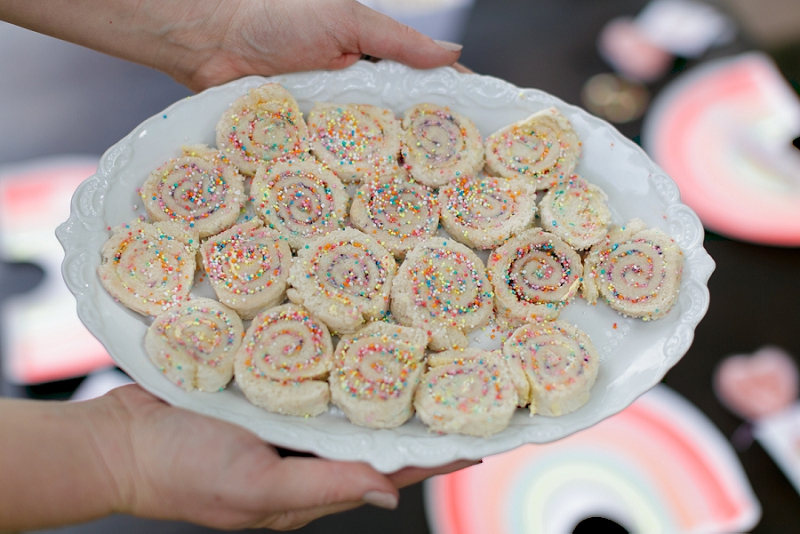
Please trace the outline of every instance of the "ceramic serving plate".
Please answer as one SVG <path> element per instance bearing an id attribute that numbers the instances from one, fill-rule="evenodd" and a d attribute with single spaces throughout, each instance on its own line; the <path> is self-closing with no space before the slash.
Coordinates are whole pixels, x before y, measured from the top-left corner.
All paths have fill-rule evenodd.
<path id="1" fill-rule="evenodd" d="M 391 472 L 409 465 L 431 467 L 462 459 L 476 459 L 512 449 L 522 444 L 551 442 L 586 428 L 622 410 L 663 378 L 689 349 L 696 326 L 706 312 L 709 301 L 707 281 L 715 265 L 702 246 L 704 231 L 695 213 L 681 202 L 677 186 L 642 150 L 607 123 L 542 91 L 520 88 L 494 77 L 458 73 L 451 68 L 420 71 L 386 61 L 377 64 L 361 62 L 346 70 L 244 78 L 180 101 L 147 120 L 109 149 L 100 161 L 98 171 L 78 188 L 72 201 L 70 218 L 56 230 L 66 254 L 62 270 L 67 284 L 76 297 L 79 316 L 125 372 L 150 392 L 171 404 L 241 425 L 275 445 L 313 453 L 326 458 L 367 462 L 382 472 Z M 416 418 L 392 430 L 373 430 L 352 425 L 336 407 L 316 418 L 298 418 L 269 413 L 249 403 L 234 383 L 221 393 L 186 392 L 168 381 L 147 358 L 144 348 L 145 332 L 151 321 L 119 304 L 104 290 L 97 275 L 102 245 L 111 235 L 110 228 L 145 215 L 137 191 L 149 173 L 168 160 L 179 155 L 181 145 L 199 143 L 214 145 L 216 122 L 235 99 L 267 81 L 282 83 L 295 97 L 306 114 L 317 101 L 373 104 L 392 109 L 399 116 L 412 104 L 424 102 L 443 104 L 475 121 L 483 136 L 544 108 L 555 105 L 571 122 L 583 143 L 578 173 L 607 192 L 615 223 L 621 224 L 636 216 L 671 235 L 685 252 L 685 268 L 678 302 L 665 319 L 647 322 L 623 317 L 600 302 L 592 307 L 579 298 L 565 308 L 561 317 L 587 332 L 601 354 L 600 370 L 588 403 L 577 411 L 558 418 L 532 416 L 520 408 L 506 430 L 488 438 L 432 434 Z M 471 343 L 488 349 L 499 348 L 504 335 L 489 326 L 472 334 Z M 207 287 L 195 290 L 207 295 Z"/>

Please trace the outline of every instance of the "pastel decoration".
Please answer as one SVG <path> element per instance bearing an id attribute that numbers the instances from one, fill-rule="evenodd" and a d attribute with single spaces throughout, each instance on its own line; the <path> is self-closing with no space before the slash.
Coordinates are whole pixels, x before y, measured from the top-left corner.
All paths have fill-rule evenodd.
<path id="1" fill-rule="evenodd" d="M 440 534 L 480 534 L 489 533 L 518 534 L 536 532 L 570 532 L 585 518 L 599 516 L 611 519 L 632 532 L 744 532 L 753 527 L 760 518 L 761 510 L 736 455 L 724 437 L 697 408 L 665 386 L 659 385 L 620 413 L 588 429 L 552 444 L 524 446 L 509 452 L 485 458 L 481 465 L 430 479 L 425 483 L 426 509 L 431 530 Z"/>
<path id="2" fill-rule="evenodd" d="M 3 339 L 3 348 L 0 357 L 4 380 L 16 384 L 36 384 L 87 375 L 96 370 L 112 366 L 114 362 L 104 347 L 83 324 L 78 317 L 74 299 L 60 275 L 60 265 L 64 258 L 64 251 L 52 230 L 69 216 L 70 200 L 78 186 L 97 169 L 98 162 L 96 157 L 62 156 L 0 166 L 0 252 L 5 262 L 32 262 L 43 269 L 45 275 L 33 294 L 27 294 L 24 298 L 4 299 L 0 305 L 0 327 Z M 53 344 L 54 339 L 66 341 Z"/>
<path id="3" fill-rule="evenodd" d="M 754 436 L 773 459 L 800 494 L 800 402 L 796 402 L 789 407 L 773 415 L 767 416 L 755 422 L 753 429 Z"/>
<path id="4" fill-rule="evenodd" d="M 800 100 L 771 59 L 761 53 L 750 53 L 732 58 L 708 62 L 688 72 L 662 91 L 652 105 L 644 125 L 642 139 L 646 150 L 679 185 L 682 200 L 695 210 L 706 227 L 721 234 L 750 242 L 786 246 L 800 246 L 800 153 L 791 142 L 800 135 Z"/>
<path id="5" fill-rule="evenodd" d="M 797 400 L 799 380 L 797 365 L 788 353 L 776 347 L 765 347 L 750 355 L 739 355 L 729 356 L 721 362 L 714 374 L 714 391 L 728 409 L 745 419 L 754 420 L 777 413 L 784 409 Z"/>

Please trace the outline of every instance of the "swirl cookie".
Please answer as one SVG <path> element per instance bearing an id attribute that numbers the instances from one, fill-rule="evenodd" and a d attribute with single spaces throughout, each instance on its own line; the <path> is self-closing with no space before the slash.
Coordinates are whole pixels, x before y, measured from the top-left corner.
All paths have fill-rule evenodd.
<path id="1" fill-rule="evenodd" d="M 431 187 L 439 187 L 459 177 L 475 175 L 484 166 L 484 148 L 480 133 L 472 121 L 446 107 L 425 103 L 416 105 L 406 110 L 402 123 L 403 131 L 401 141 L 404 165 L 416 181 Z"/>
<path id="2" fill-rule="evenodd" d="M 203 145 L 183 146 L 183 157 L 171 160 L 149 175 L 140 191 L 146 211 L 154 221 L 173 221 L 193 227 L 199 234 L 201 238 L 220 232 L 234 224 L 246 200 L 242 175 L 218 152 Z"/>
<path id="3" fill-rule="evenodd" d="M 625 227 L 613 227 L 606 237 L 591 248 L 584 261 L 583 295 L 589 303 L 594 303 L 601 296 L 610 307 L 625 315 L 650 320 L 658 319 L 665 316 L 677 300 L 683 267 L 683 253 L 675 241 L 659 229 L 648 229 L 640 219 L 632 219 Z"/>
<path id="4" fill-rule="evenodd" d="M 289 92 L 278 84 L 269 83 L 256 88 L 250 89 L 247 94 L 234 101 L 231 106 L 221 117 L 216 127 L 216 140 L 218 149 L 245 174 L 252 177 L 260 165 L 267 164 L 282 158 L 299 156 L 309 151 L 308 130 L 297 102 Z"/>
<path id="5" fill-rule="evenodd" d="M 578 175 L 572 175 L 563 179 L 546 193 L 539 204 L 541 226 L 546 230 L 559 236 L 572 247 L 577 250 L 584 250 L 603 238 L 611 221 L 611 214 L 608 207 L 608 198 L 604 191 L 597 186 L 589 183 Z"/>
<path id="6" fill-rule="evenodd" d="M 341 408 L 350 421 L 357 425 L 375 428 L 393 428 L 405 423 L 413 414 L 412 399 L 425 366 L 425 348 L 429 339 L 423 330 L 379 322 L 372 322 L 354 334 L 343 336 L 338 343 L 334 356 L 334 366 L 330 376 L 331 401 Z"/>
<path id="7" fill-rule="evenodd" d="M 144 315 L 157 316 L 169 308 L 187 299 L 193 284 L 196 265 L 195 256 L 199 242 L 198 233 L 192 229 L 186 229 L 177 223 L 169 221 L 151 223 L 137 222 L 115 228 L 114 233 L 102 248 L 102 261 L 97 270 L 101 283 L 110 294 L 130 309 Z"/>
<path id="8" fill-rule="evenodd" d="M 578 328 L 563 321 L 554 321 L 534 324 L 526 324 L 515 331 L 504 343 L 503 354 L 515 379 L 520 399 L 520 406 L 530 405 L 530 413 L 548 416 L 560 416 L 577 410 L 589 400 L 591 388 L 595 381 L 599 364 L 599 355 L 588 336 Z"/>
<path id="9" fill-rule="evenodd" d="M 349 199 L 342 182 L 327 168 L 309 155 L 309 158 L 279 161 L 270 166 L 260 167 L 255 176 L 251 188 L 251 195 L 256 214 L 286 239 L 293 250 L 297 250 L 314 238 L 343 228 Z"/>
<path id="10" fill-rule="evenodd" d="M 555 319 L 562 309 L 579 291 L 583 271 L 580 256 L 557 236 L 537 229 L 530 229 L 509 240 L 490 255 L 487 268 L 494 290 L 498 325 L 504 328 L 511 328 L 527 322 Z"/>
<path id="11" fill-rule="evenodd" d="M 526 119 L 502 128 L 488 137 L 485 142 L 486 167 L 494 174 L 508 178 L 519 178 L 527 180 L 539 190 L 554 186 L 562 175 L 572 174 L 580 155 L 580 142 L 568 120 L 555 108 L 548 108 L 532 115 Z"/>
<path id="12" fill-rule="evenodd" d="M 440 211 L 436 195 L 430 188 L 407 180 L 404 175 L 400 174 L 372 181 L 361 186 L 354 197 L 350 213 L 352 225 L 374 237 L 398 258 L 403 258 L 410 249 L 420 242 L 434 235 L 438 228 Z"/>
<path id="13" fill-rule="evenodd" d="M 475 177 L 461 177 L 440 189 L 439 196 L 442 212 L 442 225 L 454 239 L 471 247 L 481 249 L 493 248 L 501 244 L 510 237 L 532 226 L 536 211 L 536 189 L 520 180 L 510 180 L 480 174 Z"/>
<path id="14" fill-rule="evenodd" d="M 432 431 L 486 437 L 501 431 L 506 428 L 517 407 L 518 396 L 507 367 L 499 351 L 489 352 L 474 347 L 463 350 L 446 351 L 429 357 L 430 368 L 422 377 L 414 398 L 414 406 L 418 416 Z"/>
<path id="15" fill-rule="evenodd" d="M 285 301 L 287 282 L 292 260 L 291 250 L 285 240 L 272 231 L 264 228 L 259 220 L 253 220 L 235 226 L 224 232 L 205 240 L 200 248 L 202 262 L 211 285 L 220 301 L 233 309 L 245 320 L 252 319 L 260 309 L 277 305 Z"/>
<path id="16" fill-rule="evenodd" d="M 381 318 L 389 310 L 389 293 L 397 268 L 394 257 L 373 238 L 353 228 L 347 228 L 315 239 L 299 250 L 290 272 L 288 296 L 292 302 L 303 305 L 328 326 L 335 333 L 352 333 L 367 321 Z"/>
<path id="17" fill-rule="evenodd" d="M 243 330 L 242 322 L 234 311 L 213 299 L 197 298 L 172 307 L 157 317 L 148 329 L 145 339 L 145 348 L 152 362 L 174 383 L 188 391 L 195 389 L 210 392 L 223 390 L 233 377 L 234 357 L 242 342 Z"/>
<path id="18" fill-rule="evenodd" d="M 396 171 L 400 149 L 400 123 L 390 110 L 366 104 L 347 104 L 317 103 L 308 116 L 308 125 L 311 138 L 311 148 L 314 155 L 325 164 L 345 183 L 355 183 Z"/>
<path id="19" fill-rule="evenodd" d="M 434 237 L 418 245 L 408 253 L 395 278 L 391 293 L 391 308 L 393 316 L 402 324 L 427 329 L 431 338 L 430 347 L 433 351 L 468 347 L 466 333 L 485 325 L 491 317 L 493 294 L 482 261 L 472 250 L 448 238 Z"/>
<path id="20" fill-rule="evenodd" d="M 293 416 L 315 416 L 327 411 L 330 396 L 327 379 L 332 363 L 333 346 L 329 332 L 325 325 L 313 318 L 305 308 L 292 304 L 286 304 L 260 312 L 253 320 L 244 337 L 241 347 L 235 357 L 235 372 L 236 382 L 250 402 L 269 411 Z"/>

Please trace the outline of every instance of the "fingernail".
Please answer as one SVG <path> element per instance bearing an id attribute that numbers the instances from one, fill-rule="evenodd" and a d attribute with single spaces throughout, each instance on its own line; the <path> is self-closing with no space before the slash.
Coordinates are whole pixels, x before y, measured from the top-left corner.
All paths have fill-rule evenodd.
<path id="1" fill-rule="evenodd" d="M 463 45 L 451 42 L 440 40 L 433 40 L 437 45 L 449 51 L 454 52 L 462 51 Z"/>
<path id="2" fill-rule="evenodd" d="M 394 494 L 376 491 L 368 491 L 362 496 L 362 500 L 367 503 L 377 507 L 394 510 L 398 505 L 398 499 Z"/>

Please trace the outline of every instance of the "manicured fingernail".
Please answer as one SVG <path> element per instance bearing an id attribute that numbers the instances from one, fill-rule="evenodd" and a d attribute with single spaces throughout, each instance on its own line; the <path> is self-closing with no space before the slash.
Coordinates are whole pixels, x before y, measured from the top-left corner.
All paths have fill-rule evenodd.
<path id="1" fill-rule="evenodd" d="M 376 491 L 367 491 L 362 497 L 363 501 L 374 506 L 387 509 L 395 509 L 398 505 L 398 499 L 394 494 Z"/>
<path id="2" fill-rule="evenodd" d="M 438 40 L 433 40 L 437 45 L 449 51 L 454 52 L 462 51 L 463 45 L 446 41 Z"/>

